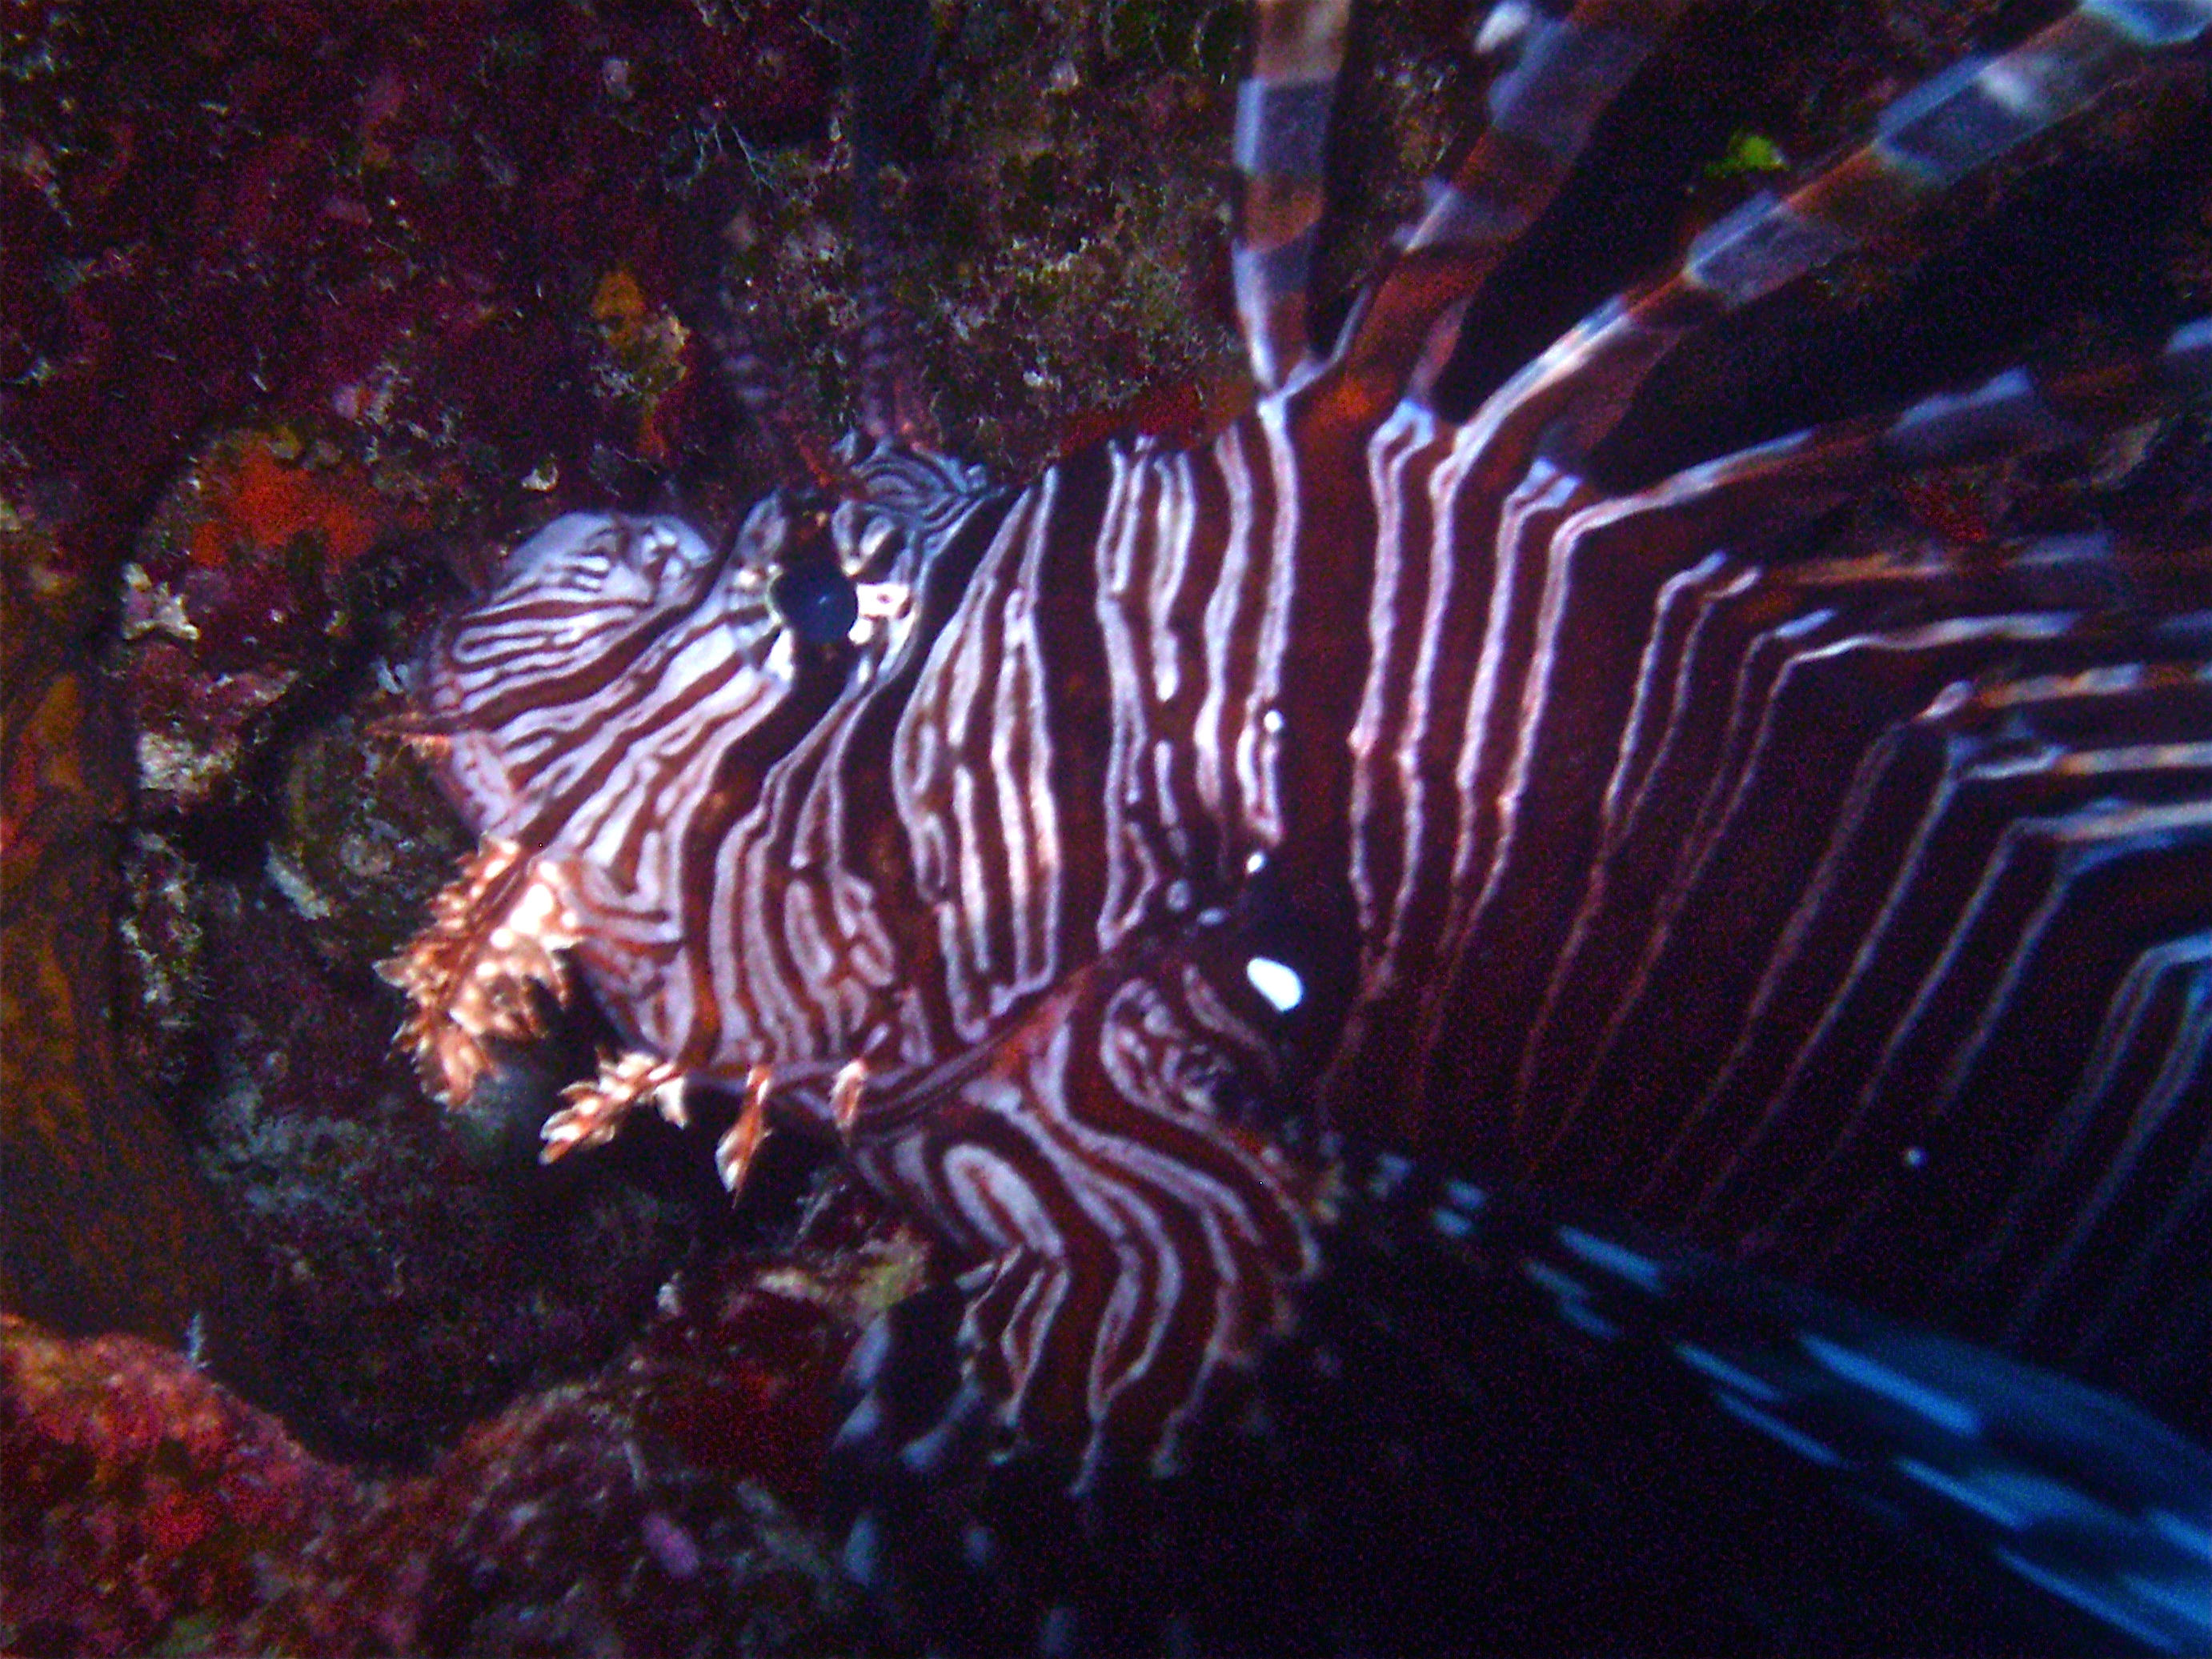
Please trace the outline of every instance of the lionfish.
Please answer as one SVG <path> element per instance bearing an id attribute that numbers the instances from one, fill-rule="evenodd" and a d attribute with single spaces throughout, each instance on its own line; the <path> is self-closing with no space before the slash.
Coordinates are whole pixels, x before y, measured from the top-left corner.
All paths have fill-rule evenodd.
<path id="1" fill-rule="evenodd" d="M 433 1091 L 454 1102 L 585 987 L 623 1042 L 543 1126 L 546 1158 L 606 1140 L 634 1109 L 732 1100 L 715 1159 L 735 1190 L 771 1126 L 811 1131 L 962 1266 L 947 1318 L 904 1320 L 862 1346 L 842 1455 L 886 1480 L 945 1462 L 952 1443 L 1058 1451 L 1081 1494 L 1127 1470 L 1171 1471 L 1205 1413 L 1364 1283 L 1471 1376 L 1537 1316 L 1644 1382 L 1926 1540 L 2082 1639 L 2179 1650 L 2209 1640 L 2206 1455 L 2116 1400 L 1888 1318 L 1973 1304 L 2009 1347 L 2077 1356 L 2159 1329 L 2203 1335 L 2212 1033 L 2212 545 L 2099 529 L 1955 544 L 1893 524 L 1840 535 L 1837 508 L 1927 468 L 2079 448 L 2212 384 L 2212 319 L 2135 357 L 2039 374 L 2018 368 L 1638 479 L 1592 464 L 1671 353 L 1878 239 L 2042 131 L 2212 37 L 2203 0 L 2086 0 L 2008 51 L 1961 64 L 1888 106 L 1863 143 L 1709 225 L 1673 268 L 1604 302 L 1462 411 L 1445 395 L 1465 317 L 1571 177 L 1595 126 L 1683 9 L 1680 0 L 1494 7 L 1486 116 L 1325 338 L 1310 298 L 1347 0 L 1259 0 L 1233 139 L 1243 188 L 1232 283 L 1255 399 L 1204 441 L 1102 441 L 1014 486 L 924 442 L 879 395 L 862 434 L 716 540 L 679 517 L 572 513 L 532 534 L 430 648 L 416 698 L 441 777 L 483 842 L 392 975 L 415 1002 L 405 1036 Z M 1743 1262 L 1857 1286 L 1884 1316 L 1795 1291 Z M 849 1556 L 865 1578 L 886 1546 L 864 1504 Z M 957 1353 L 923 1411 L 901 1376 Z M 1522 1380 L 1491 1392 L 1540 1415 L 1549 1389 Z"/>

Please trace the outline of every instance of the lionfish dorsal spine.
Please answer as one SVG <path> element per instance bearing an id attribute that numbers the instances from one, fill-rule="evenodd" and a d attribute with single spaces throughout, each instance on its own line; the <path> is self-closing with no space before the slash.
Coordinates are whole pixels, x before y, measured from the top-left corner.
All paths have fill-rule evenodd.
<path id="1" fill-rule="evenodd" d="M 1309 357 L 1308 290 L 1322 216 L 1328 129 L 1345 51 L 1351 0 L 1320 4 L 1273 0 L 1253 6 L 1249 70 L 1238 89 L 1232 153 L 1242 182 L 1237 241 L 1231 255 L 1238 320 L 1255 384 L 1264 392 L 1276 391 Z"/>

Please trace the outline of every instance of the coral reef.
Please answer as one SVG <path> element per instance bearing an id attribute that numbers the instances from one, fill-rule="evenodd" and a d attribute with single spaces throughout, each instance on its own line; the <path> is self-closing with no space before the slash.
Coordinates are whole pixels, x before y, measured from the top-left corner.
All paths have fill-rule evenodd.
<path id="1" fill-rule="evenodd" d="M 198 810 L 233 797 L 238 772 L 267 737 L 281 712 L 314 690 L 355 627 L 353 596 L 369 556 L 428 526 L 425 496 L 439 487 L 420 472 L 395 472 L 380 484 L 364 466 L 342 459 L 334 444 L 280 424 L 266 430 L 234 428 L 191 459 L 164 490 L 123 572 L 120 669 L 135 738 L 139 811 L 151 814 Z"/>
<path id="2" fill-rule="evenodd" d="M 258 1607 L 267 1591 L 265 1574 L 359 1501 L 352 1476 L 312 1459 L 275 1419 L 242 1402 L 173 1352 L 124 1335 L 68 1341 L 13 1317 L 0 1315 L 0 1460 L 7 1468 L 0 1530 L 0 1644 L 15 1652 L 143 1652 L 182 1621 L 228 1626 Z"/>
<path id="3" fill-rule="evenodd" d="M 672 1291 L 635 1358 L 591 1382 L 540 1390 L 483 1418 L 420 1475 L 377 1477 L 321 1460 L 181 1355 L 131 1337 L 65 1340 L 0 1315 L 0 1648 L 23 1653 L 587 1651 L 611 1655 L 800 1653 L 863 1647 L 851 1601 L 808 1528 L 813 1448 L 827 1423 L 827 1386 L 866 1313 L 911 1276 L 911 1252 L 887 1239 L 870 1249 L 806 1253 L 771 1263 L 730 1261 L 692 1298 Z"/>
<path id="4" fill-rule="evenodd" d="M 677 1652 L 748 1654 L 811 1653 L 856 1645 L 848 1595 L 803 1525 L 758 1486 L 706 1479 L 640 1434 L 617 1406 L 568 1388 L 526 1399 L 471 1431 L 429 1475 L 380 1492 L 353 1518 L 316 1538 L 295 1568 L 296 1581 L 237 1630 L 246 1650 L 322 1653 L 532 1651 L 648 1656 Z"/>

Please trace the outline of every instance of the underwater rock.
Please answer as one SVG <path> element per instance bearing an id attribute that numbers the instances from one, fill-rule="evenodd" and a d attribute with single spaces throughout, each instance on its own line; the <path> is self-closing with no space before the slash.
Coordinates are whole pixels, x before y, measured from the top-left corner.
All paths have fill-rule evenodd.
<path id="1" fill-rule="evenodd" d="M 795 1262 L 726 1263 L 716 1273 L 713 1343 L 673 1335 L 682 1313 L 663 1316 L 666 1352 L 521 1399 L 477 1425 L 420 1474 L 380 1478 L 316 1458 L 272 1416 L 240 1401 L 182 1355 L 127 1336 L 68 1340 L 9 1316 L 0 1322 L 0 1646 L 11 1652 L 306 1651 L 325 1654 L 534 1650 L 624 1655 L 807 1653 L 862 1647 L 854 1610 L 794 1496 L 788 1451 L 828 1419 L 827 1384 L 857 1328 L 862 1258 L 824 1250 Z M 684 1432 L 679 1401 L 754 1405 L 758 1423 L 704 1459 Z"/>
<path id="2" fill-rule="evenodd" d="M 8 1315 L 0 1316 L 0 1646 L 16 1653 L 133 1654 L 191 1632 L 220 1650 L 217 1634 L 262 1603 L 272 1574 L 282 1574 L 310 1538 L 359 1501 L 353 1477 L 310 1457 L 274 1418 L 244 1403 L 176 1352 L 125 1335 L 70 1341 Z"/>
<path id="3" fill-rule="evenodd" d="M 410 936 L 425 896 L 446 878 L 464 849 L 447 807 L 422 766 L 398 739 L 377 734 L 373 698 L 304 733 L 288 751 L 276 801 L 281 817 L 269 840 L 264 873 L 296 914 L 307 923 L 310 945 L 325 962 L 363 973 Z"/>
<path id="4" fill-rule="evenodd" d="M 586 1389 L 566 1388 L 522 1401 L 469 1432 L 428 1476 L 392 1483 L 356 1516 L 323 1533 L 305 1554 L 293 1584 L 240 1628 L 249 1650 L 352 1653 L 522 1651 L 628 1655 L 814 1653 L 854 1647 L 856 1637 L 848 1593 L 805 1527 L 757 1484 L 706 1478 L 638 1428 L 620 1406 Z"/>
<path id="5" fill-rule="evenodd" d="M 10 516 L 0 553 L 0 840 L 6 847 L 5 903 L 0 905 L 0 1156 L 7 1172 L 7 1202 L 0 1209 L 0 1304 L 73 1330 L 125 1329 L 179 1341 L 195 1316 L 214 1321 L 216 1342 L 246 1364 L 254 1327 L 251 1309 L 228 1295 L 243 1267 L 234 1237 L 200 1183 L 173 1127 L 154 1101 L 128 1085 L 118 1049 L 116 1022 L 118 856 L 127 804 L 122 723 L 110 685 L 82 644 L 95 591 L 75 573 L 49 526 Z"/>
<path id="6" fill-rule="evenodd" d="M 258 1297 L 277 1335 L 270 1370 L 299 1431 L 316 1445 L 349 1455 L 411 1461 L 520 1390 L 575 1374 L 613 1354 L 650 1309 L 655 1291 L 697 1235 L 702 1221 L 684 1192 L 655 1178 L 651 1152 L 634 1164 L 544 1183 L 535 1168 L 535 1118 L 550 1096 L 522 1088 L 513 1103 L 517 1121 L 448 1117 L 420 1097 L 409 1068 L 389 1051 L 392 1000 L 359 963 L 331 962 L 325 928 L 258 882 L 212 882 L 205 902 L 205 996 L 211 1009 L 202 1079 L 190 1098 L 200 1159 L 255 1250 Z"/>
<path id="7" fill-rule="evenodd" d="M 199 871 L 173 841 L 142 829 L 131 833 L 122 860 L 125 909 L 119 924 L 122 981 L 114 1013 L 124 1060 L 131 1075 L 165 1095 L 182 1086 L 192 1061 L 192 1044 L 205 1006 L 201 969 L 204 940 Z"/>
<path id="8" fill-rule="evenodd" d="M 428 522 L 425 480 L 380 481 L 329 443 L 283 426 L 239 428 L 211 441 L 172 482 L 137 541 L 135 559 L 123 572 L 122 663 L 133 723 L 141 811 L 191 811 L 230 794 L 238 770 L 266 736 L 280 708 L 316 684 L 356 625 L 353 598 L 369 555 Z"/>

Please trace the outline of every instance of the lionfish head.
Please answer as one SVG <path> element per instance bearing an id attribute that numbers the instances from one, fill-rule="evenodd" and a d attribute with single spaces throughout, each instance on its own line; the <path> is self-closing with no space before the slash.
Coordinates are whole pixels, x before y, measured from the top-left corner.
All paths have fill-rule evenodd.
<path id="1" fill-rule="evenodd" d="M 434 640 L 419 675 L 417 706 L 439 744 L 441 773 L 458 805 L 480 834 L 531 841 L 528 822 L 550 802 L 586 790 L 615 756 L 653 738 L 672 703 L 708 717 L 726 744 L 757 732 L 805 687 L 865 675 L 901 637 L 907 588 L 903 539 L 883 513 L 803 490 L 779 489 L 757 502 L 734 532 L 714 542 L 676 516 L 574 512 L 553 520 L 511 550 L 489 592 L 446 624 Z"/>

